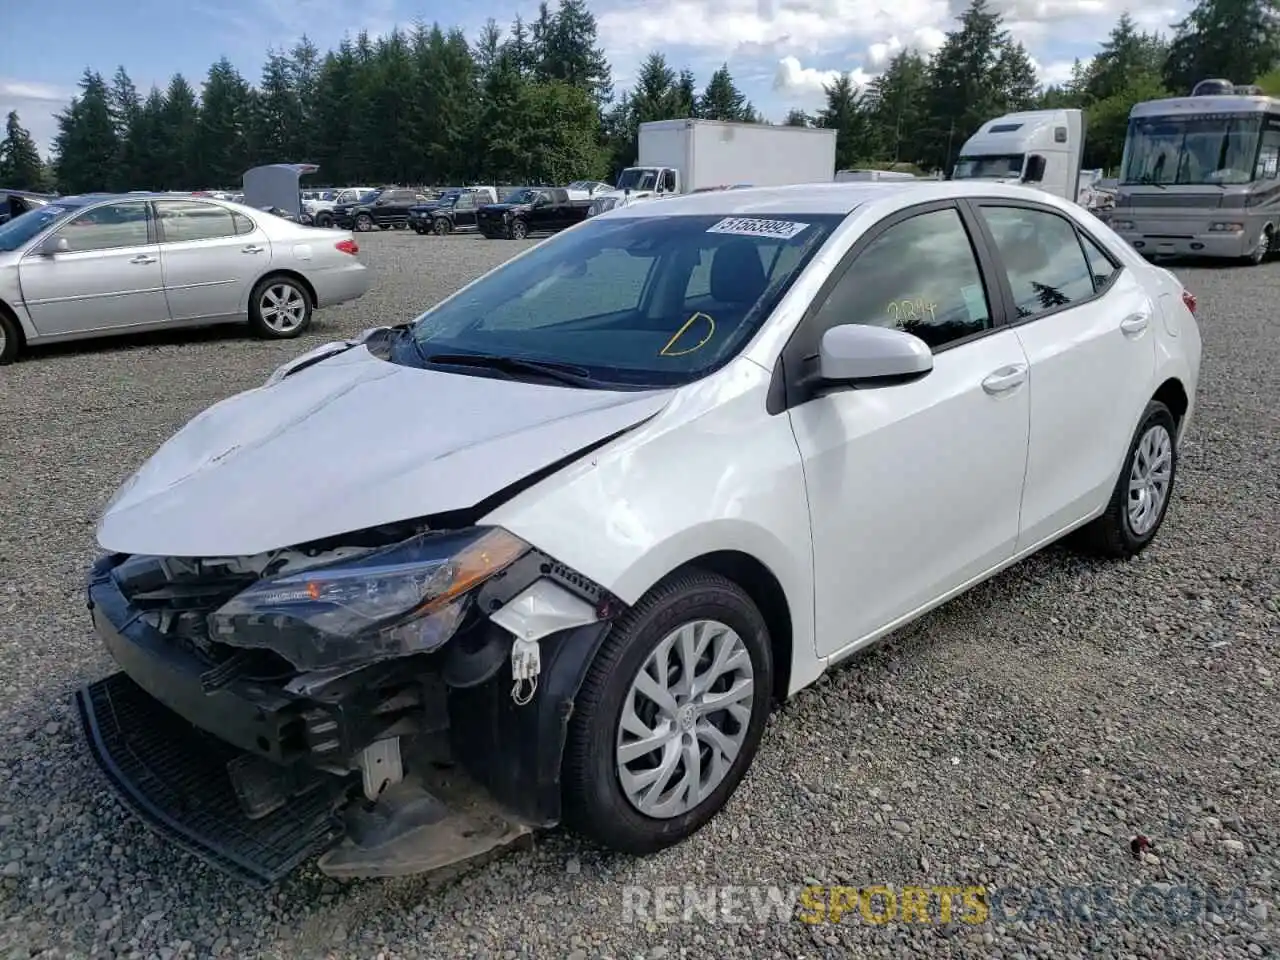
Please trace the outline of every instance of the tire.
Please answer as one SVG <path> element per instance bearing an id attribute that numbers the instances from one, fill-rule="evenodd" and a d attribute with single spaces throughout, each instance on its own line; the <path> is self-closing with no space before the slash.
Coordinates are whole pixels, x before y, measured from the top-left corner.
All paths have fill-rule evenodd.
<path id="1" fill-rule="evenodd" d="M 433 220 L 433 232 L 438 236 L 446 236 L 452 232 L 452 223 L 446 218 L 440 217 Z"/>
<path id="2" fill-rule="evenodd" d="M 1108 558 L 1121 559 L 1137 556 L 1154 540 L 1164 521 L 1175 486 L 1178 457 L 1176 441 L 1177 424 L 1169 408 L 1162 402 L 1153 400 L 1147 406 L 1132 440 L 1120 474 L 1105 512 L 1081 530 L 1080 543 L 1088 552 Z M 1130 488 L 1144 474 L 1163 478 L 1163 493 L 1157 504 L 1152 505 L 1153 491 L 1158 491 L 1158 484 L 1148 486 L 1135 502 Z M 1146 502 L 1147 512 L 1143 513 L 1139 502 Z M 1155 470 L 1146 469 L 1153 459 Z"/>
<path id="3" fill-rule="evenodd" d="M 420 235 L 425 235 L 428 231 L 422 227 L 416 224 L 413 228 L 414 232 Z"/>
<path id="4" fill-rule="evenodd" d="M 299 281 L 289 277 L 276 275 L 266 277 L 255 286 L 251 295 L 249 309 L 250 326 L 259 337 L 279 340 L 296 338 L 309 327 L 314 309 L 309 293 Z M 288 313 L 282 313 L 287 308 Z"/>
<path id="5" fill-rule="evenodd" d="M 402 230 L 407 227 L 407 223 L 403 222 L 397 222 L 393 224 L 395 230 Z"/>
<path id="6" fill-rule="evenodd" d="M 1262 264 L 1271 252 L 1273 244 L 1273 227 L 1267 223 L 1260 237 L 1258 245 L 1245 259 L 1246 264 L 1256 266 Z"/>
<path id="7" fill-rule="evenodd" d="M 694 570 L 660 583 L 614 624 L 591 665 L 577 697 L 569 727 L 563 770 L 565 826 L 615 851 L 646 855 L 677 843 L 699 830 L 723 807 L 740 782 L 758 749 L 770 707 L 773 678 L 772 654 L 767 626 L 755 604 L 739 586 L 719 575 Z M 721 634 L 698 638 L 709 643 L 706 658 L 723 643 L 738 645 L 749 655 L 736 665 L 732 683 L 752 692 L 745 724 L 732 721 L 723 710 L 701 716 L 683 708 L 664 721 L 655 702 L 632 688 L 651 658 L 680 629 L 701 633 L 719 627 Z M 689 807 L 687 792 L 660 783 L 675 795 L 667 797 L 668 809 L 646 808 L 642 798 L 634 802 L 623 789 L 620 756 L 623 709 L 631 704 L 633 716 L 668 725 L 674 735 L 673 751 L 697 743 L 700 752 L 713 749 L 710 741 L 689 733 L 715 725 L 719 740 L 737 740 L 737 751 L 718 781 L 702 785 L 710 793 Z M 657 764 L 658 749 L 626 758 L 626 768 L 633 772 Z M 700 768 L 705 769 L 707 756 L 700 756 Z M 684 699 L 678 690 L 672 705 Z"/>
<path id="8" fill-rule="evenodd" d="M 517 219 L 510 224 L 510 235 L 512 239 L 522 240 L 527 238 L 529 232 L 527 222 Z"/>
<path id="9" fill-rule="evenodd" d="M 361 213 L 354 218 L 354 229 L 360 232 L 371 232 L 374 228 L 374 222 L 371 216 L 366 213 Z"/>
<path id="10" fill-rule="evenodd" d="M 17 359 L 23 340 L 21 328 L 7 310 L 0 308 L 0 366 L 11 364 Z"/>
<path id="11" fill-rule="evenodd" d="M 315 226 L 323 228 L 330 228 L 333 224 L 333 217 L 327 213 L 322 212 L 315 217 Z"/>

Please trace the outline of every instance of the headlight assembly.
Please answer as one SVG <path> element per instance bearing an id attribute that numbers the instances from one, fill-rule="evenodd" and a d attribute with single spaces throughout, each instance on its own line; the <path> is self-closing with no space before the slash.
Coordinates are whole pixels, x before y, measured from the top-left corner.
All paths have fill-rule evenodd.
<path id="1" fill-rule="evenodd" d="M 209 638 L 232 646 L 273 650 L 301 670 L 319 670 L 432 651 L 453 637 L 469 607 L 469 592 L 528 552 L 530 546 L 500 528 L 473 528 L 459 532 L 427 533 L 359 557 L 280 576 L 264 578 L 230 600 L 209 616 Z"/>

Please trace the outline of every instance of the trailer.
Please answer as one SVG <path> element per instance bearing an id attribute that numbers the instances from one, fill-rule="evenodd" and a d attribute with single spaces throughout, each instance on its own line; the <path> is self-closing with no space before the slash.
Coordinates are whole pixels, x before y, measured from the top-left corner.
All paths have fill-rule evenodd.
<path id="1" fill-rule="evenodd" d="M 613 190 L 595 195 L 590 214 L 656 198 L 748 184 L 752 186 L 776 186 L 800 183 L 832 183 L 836 174 L 836 130 L 690 119 L 646 122 L 640 125 L 637 164 L 622 171 Z"/>

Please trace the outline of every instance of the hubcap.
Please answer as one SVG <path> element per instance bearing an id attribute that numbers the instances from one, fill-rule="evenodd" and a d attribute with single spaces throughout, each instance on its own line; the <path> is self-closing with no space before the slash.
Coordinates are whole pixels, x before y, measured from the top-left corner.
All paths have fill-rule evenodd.
<path id="1" fill-rule="evenodd" d="M 273 330 L 282 333 L 291 332 L 303 323 L 306 311 L 306 303 L 304 295 L 296 288 L 287 284 L 278 284 L 270 287 L 264 292 L 260 304 L 260 311 L 263 322 Z"/>
<path id="2" fill-rule="evenodd" d="M 750 655 L 740 635 L 721 622 L 705 620 L 687 623 L 666 636 L 645 661 L 627 693 L 619 720 L 616 742 L 616 767 L 622 789 L 631 805 L 648 817 L 666 819 L 691 811 L 723 782 L 742 746 L 749 727 L 754 698 L 754 676 Z"/>
<path id="3" fill-rule="evenodd" d="M 1167 500 L 1172 473 L 1172 439 L 1167 429 L 1161 424 L 1148 429 L 1143 435 L 1136 448 L 1130 472 L 1128 518 L 1131 530 L 1137 537 L 1147 534 L 1158 522 Z"/>
<path id="4" fill-rule="evenodd" d="M 3 356 L 7 347 L 7 336 L 2 326 L 0 328 L 0 356 Z"/>

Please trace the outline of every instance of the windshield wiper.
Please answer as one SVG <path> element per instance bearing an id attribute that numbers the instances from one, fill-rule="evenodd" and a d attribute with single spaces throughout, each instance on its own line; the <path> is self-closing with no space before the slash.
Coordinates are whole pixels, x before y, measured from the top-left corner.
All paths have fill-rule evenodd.
<path id="1" fill-rule="evenodd" d="M 498 355 L 451 353 L 427 355 L 425 359 L 427 363 L 460 366 L 468 366 L 492 369 L 509 374 L 533 374 L 574 386 L 590 386 L 596 382 L 586 368 L 571 364 Z"/>

